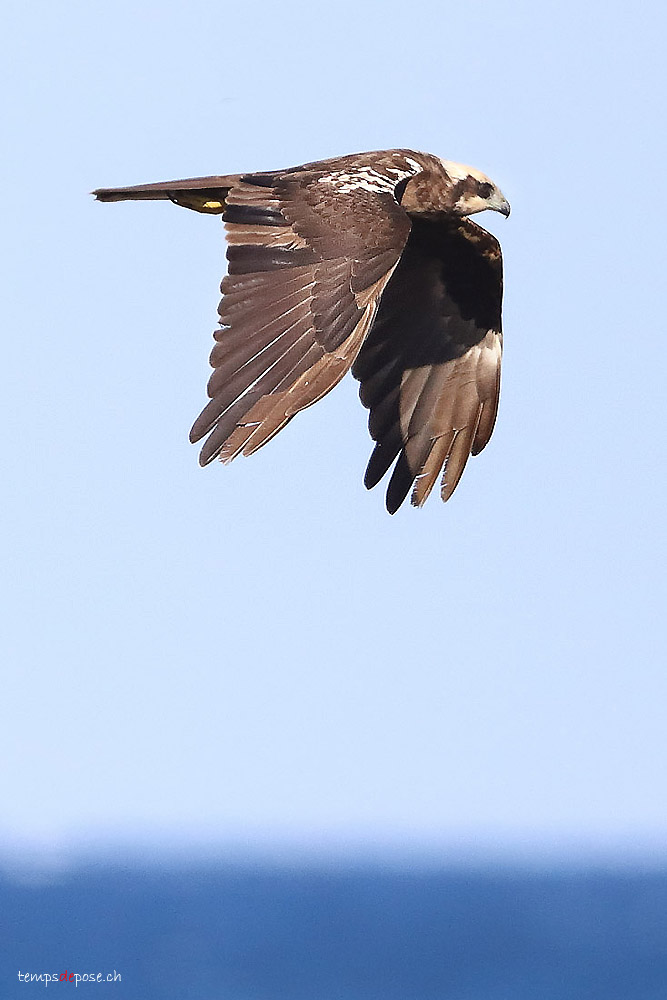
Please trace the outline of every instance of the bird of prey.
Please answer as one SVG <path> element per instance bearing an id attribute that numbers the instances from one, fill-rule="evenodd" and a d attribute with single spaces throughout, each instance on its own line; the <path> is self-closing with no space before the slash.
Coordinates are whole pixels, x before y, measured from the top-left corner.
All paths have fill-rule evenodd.
<path id="1" fill-rule="evenodd" d="M 360 383 L 360 400 L 370 410 L 369 431 L 376 444 L 366 470 L 365 485 L 371 489 L 394 464 L 386 495 L 387 510 L 394 514 L 410 491 L 412 504 L 422 506 L 443 469 L 441 496 L 447 501 L 458 484 L 469 455 L 481 452 L 491 436 L 498 406 L 501 354 L 502 257 L 498 240 L 467 217 L 489 208 L 508 217 L 511 207 L 497 186 L 478 170 L 422 152 L 398 149 L 348 155 L 276 171 L 206 177 L 92 192 L 102 202 L 164 199 L 199 212 L 222 215 L 227 237 L 228 274 L 224 277 L 208 387 L 209 401 L 189 432 L 192 443 L 206 437 L 200 456 L 202 466 L 217 457 L 224 462 L 255 452 L 301 411 L 327 394 L 350 368 Z"/>

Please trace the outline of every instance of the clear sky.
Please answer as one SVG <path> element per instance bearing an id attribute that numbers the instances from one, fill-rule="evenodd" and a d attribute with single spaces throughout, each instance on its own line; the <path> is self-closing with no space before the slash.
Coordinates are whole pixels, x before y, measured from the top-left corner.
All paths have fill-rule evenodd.
<path id="1" fill-rule="evenodd" d="M 3 18 L 2 220 L 4 547 L 0 838 L 6 843 L 66 844 L 73 841 L 280 842 L 518 844 L 658 844 L 667 859 L 667 687 L 665 683 L 665 250 L 664 5 L 597 2 L 265 3 L 12 2 Z M 499 419 L 490 447 L 470 464 L 452 502 L 386 515 L 381 489 L 366 493 L 361 478 L 372 447 L 352 377 L 250 459 L 200 469 L 186 433 L 203 403 L 224 258 L 221 221 L 163 204 L 100 205 L 87 195 L 95 187 L 285 166 L 345 152 L 397 146 L 417 148 L 477 166 L 496 180 L 513 205 L 511 219 L 477 217 L 502 239 L 506 270 L 504 381 Z"/>

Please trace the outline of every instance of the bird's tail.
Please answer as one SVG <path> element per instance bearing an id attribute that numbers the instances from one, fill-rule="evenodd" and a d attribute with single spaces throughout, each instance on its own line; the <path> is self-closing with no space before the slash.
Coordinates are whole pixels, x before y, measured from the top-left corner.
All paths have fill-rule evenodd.
<path id="1" fill-rule="evenodd" d="M 231 188 L 239 179 L 239 175 L 228 175 L 195 178 L 119 188 L 97 189 L 91 193 L 101 202 L 110 202 L 133 200 L 169 200 L 184 207 L 200 212 L 212 214 L 221 214 L 225 208 L 225 200 Z"/>

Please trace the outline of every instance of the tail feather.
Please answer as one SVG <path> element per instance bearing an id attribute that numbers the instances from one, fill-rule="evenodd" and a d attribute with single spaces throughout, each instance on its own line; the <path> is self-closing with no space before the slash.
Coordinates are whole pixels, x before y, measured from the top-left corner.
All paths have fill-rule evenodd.
<path id="1" fill-rule="evenodd" d="M 221 214 L 225 208 L 225 201 L 231 187 L 239 181 L 239 175 L 227 175 L 196 178 L 117 188 L 99 189 L 91 192 L 99 202 L 114 202 L 130 200 L 169 200 L 183 207 L 208 214 Z"/>

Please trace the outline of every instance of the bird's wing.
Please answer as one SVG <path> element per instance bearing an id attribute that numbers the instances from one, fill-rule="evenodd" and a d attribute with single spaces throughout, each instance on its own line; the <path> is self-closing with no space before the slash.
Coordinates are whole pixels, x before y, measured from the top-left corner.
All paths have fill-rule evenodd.
<path id="1" fill-rule="evenodd" d="M 241 176 L 226 194 L 224 216 L 228 245 L 228 272 L 221 284 L 223 295 L 219 308 L 221 326 L 210 358 L 214 371 L 208 383 L 209 402 L 194 424 L 189 437 L 194 442 L 208 435 L 199 457 L 202 465 L 217 457 L 228 462 L 240 453 L 251 454 L 278 432 L 297 412 L 317 401 L 339 381 L 353 362 L 371 326 L 379 298 L 398 261 L 410 231 L 410 221 L 393 196 L 398 179 L 396 170 L 390 175 L 350 165 L 343 170 L 299 170 Z"/>
<path id="2" fill-rule="evenodd" d="M 374 324 L 352 369 L 360 383 L 360 400 L 370 409 L 369 428 L 376 445 L 366 471 L 365 483 L 368 488 L 375 486 L 398 457 L 387 489 L 387 510 L 395 512 L 412 488 L 412 505 L 423 505 L 444 465 L 441 496 L 448 500 L 459 481 L 470 454 L 478 454 L 488 442 L 494 426 L 499 398 L 501 354 L 502 255 L 497 239 L 467 218 L 445 222 L 414 220 L 406 248 L 384 292 Z"/>

